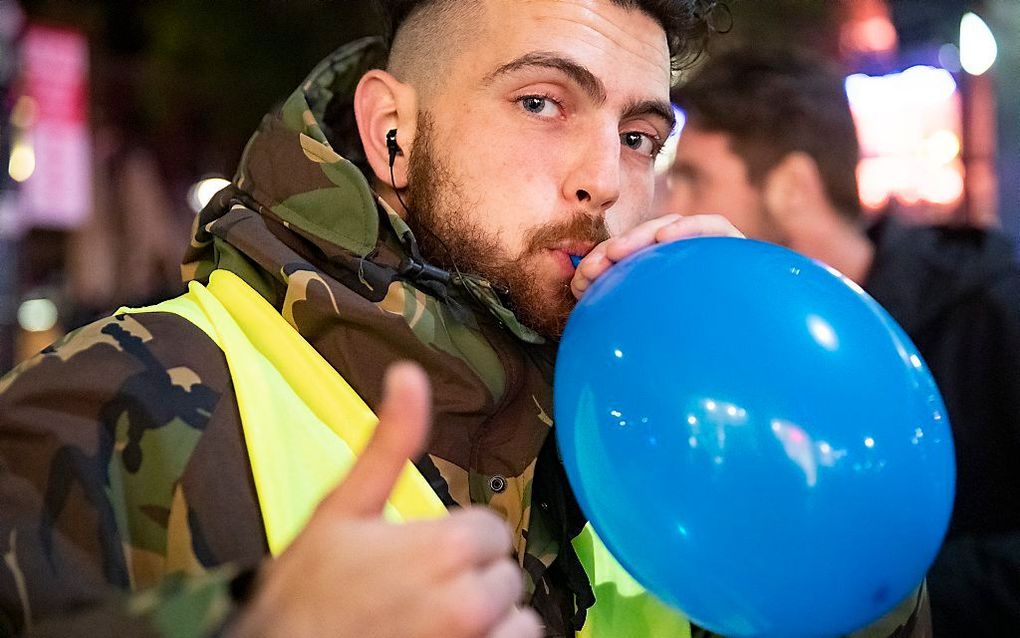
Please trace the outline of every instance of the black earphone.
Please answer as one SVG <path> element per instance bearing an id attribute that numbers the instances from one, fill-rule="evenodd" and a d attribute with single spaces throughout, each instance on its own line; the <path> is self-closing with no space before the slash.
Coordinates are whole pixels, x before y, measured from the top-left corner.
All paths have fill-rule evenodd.
<path id="1" fill-rule="evenodd" d="M 402 150 L 397 142 L 397 129 L 390 129 L 386 135 L 386 143 L 389 154 L 389 165 L 392 170 L 396 158 L 398 154 L 402 154 Z"/>
<path id="2" fill-rule="evenodd" d="M 394 165 L 397 156 L 404 153 L 397 142 L 397 129 L 390 129 L 386 134 L 386 143 L 388 151 L 389 161 L 389 169 L 391 185 L 400 203 L 407 211 L 409 208 L 401 196 L 400 191 L 396 188 L 394 172 Z"/>

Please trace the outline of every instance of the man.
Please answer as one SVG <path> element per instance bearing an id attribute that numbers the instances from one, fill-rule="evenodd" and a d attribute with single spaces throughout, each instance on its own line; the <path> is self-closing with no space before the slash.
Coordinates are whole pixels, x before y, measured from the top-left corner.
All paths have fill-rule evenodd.
<path id="1" fill-rule="evenodd" d="M 585 528 L 549 437 L 554 342 L 577 294 L 617 260 L 646 244 L 700 234 L 734 234 L 720 218 L 665 218 L 641 225 L 607 245 L 608 230 L 628 227 L 652 205 L 653 158 L 674 124 L 668 98 L 672 62 L 695 52 L 706 29 L 705 1 L 613 0 L 422 0 L 389 3 L 395 33 L 389 50 L 373 39 L 352 43 L 326 60 L 252 138 L 235 179 L 200 215 L 184 270 L 190 293 L 151 308 L 127 309 L 71 335 L 0 381 L 0 632 L 46 635 L 188 635 L 493 636 L 573 635 L 595 613 L 591 557 L 570 544 Z M 685 635 L 687 621 L 645 602 L 653 635 Z M 633 635 L 637 615 L 603 615 L 604 624 L 585 627 L 597 636 Z M 415 360 L 431 380 L 432 398 L 421 370 L 395 365 L 399 360 Z M 576 276 L 570 259 L 594 253 Z M 535 612 L 518 610 L 522 596 Z M 612 580 L 599 598 L 613 597 Z"/>
<path id="2" fill-rule="evenodd" d="M 1015 461 L 1020 453 L 1020 272 L 1008 241 L 993 232 L 961 228 L 908 228 L 887 217 L 865 230 L 855 179 L 859 148 L 841 76 L 814 59 L 788 51 L 737 49 L 713 58 L 673 96 L 688 116 L 668 178 L 672 188 L 662 199 L 664 209 L 686 214 L 720 211 L 748 236 L 784 245 L 833 266 L 861 285 L 897 319 L 924 355 L 944 395 L 953 429 L 957 460 L 957 496 L 948 538 L 928 577 L 935 636 L 1020 636 L 1020 471 Z"/>

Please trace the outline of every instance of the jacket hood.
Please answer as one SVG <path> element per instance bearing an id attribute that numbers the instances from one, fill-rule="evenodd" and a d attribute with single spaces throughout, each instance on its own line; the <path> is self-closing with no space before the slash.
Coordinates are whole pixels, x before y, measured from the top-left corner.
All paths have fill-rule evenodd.
<path id="1" fill-rule="evenodd" d="M 387 51 L 381 39 L 373 37 L 350 42 L 323 60 L 277 111 L 266 116 L 246 147 L 232 185 L 219 193 L 199 215 L 183 268 L 184 279 L 204 281 L 216 267 L 232 270 L 274 304 L 288 284 L 288 266 L 297 254 L 371 300 L 378 301 L 395 279 L 408 280 L 430 295 L 457 306 L 482 306 L 520 339 L 528 343 L 542 343 L 545 339 L 518 321 L 486 280 L 470 274 L 450 273 L 427 263 L 421 256 L 409 227 L 372 189 L 358 164 L 366 164 L 353 112 L 353 95 L 360 79 L 369 69 L 385 67 Z M 260 225 L 264 224 L 276 241 L 270 241 Z M 263 217 L 255 221 L 243 211 Z"/>
<path id="2" fill-rule="evenodd" d="M 998 281 L 1015 275 L 1018 268 L 1011 243 L 999 233 L 985 229 L 943 226 L 909 226 L 888 216 L 877 222 L 868 232 L 876 248 L 875 260 L 865 287 L 882 305 L 902 309 L 901 315 L 898 319 L 908 333 L 920 331 L 962 301 L 994 286 Z"/>

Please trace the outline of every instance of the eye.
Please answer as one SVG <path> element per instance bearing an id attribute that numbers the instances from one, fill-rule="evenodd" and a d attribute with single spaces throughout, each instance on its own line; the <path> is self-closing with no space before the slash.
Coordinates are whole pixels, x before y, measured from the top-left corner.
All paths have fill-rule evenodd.
<path id="1" fill-rule="evenodd" d="M 621 141 L 624 146 L 649 157 L 655 157 L 661 150 L 662 144 L 657 136 L 639 132 L 626 132 L 621 135 Z"/>
<path id="2" fill-rule="evenodd" d="M 531 114 L 543 117 L 553 117 L 559 114 L 560 107 L 555 101 L 548 97 L 539 95 L 519 97 L 517 101 L 522 106 L 525 111 Z"/>
<path id="3" fill-rule="evenodd" d="M 639 132 L 627 132 L 621 134 L 620 138 L 622 144 L 626 147 L 650 157 L 654 157 L 661 149 L 661 144 L 657 137 Z"/>

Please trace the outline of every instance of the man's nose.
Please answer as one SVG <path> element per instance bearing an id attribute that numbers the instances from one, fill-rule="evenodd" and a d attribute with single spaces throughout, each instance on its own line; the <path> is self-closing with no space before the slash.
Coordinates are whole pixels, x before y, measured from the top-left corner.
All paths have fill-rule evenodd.
<path id="1" fill-rule="evenodd" d="M 594 214 L 602 214 L 619 200 L 621 187 L 621 147 L 618 133 L 614 131 L 611 136 L 608 132 L 593 138 L 589 138 L 589 142 L 580 146 L 571 171 L 564 183 L 564 196 L 566 200 L 587 210 Z"/>

